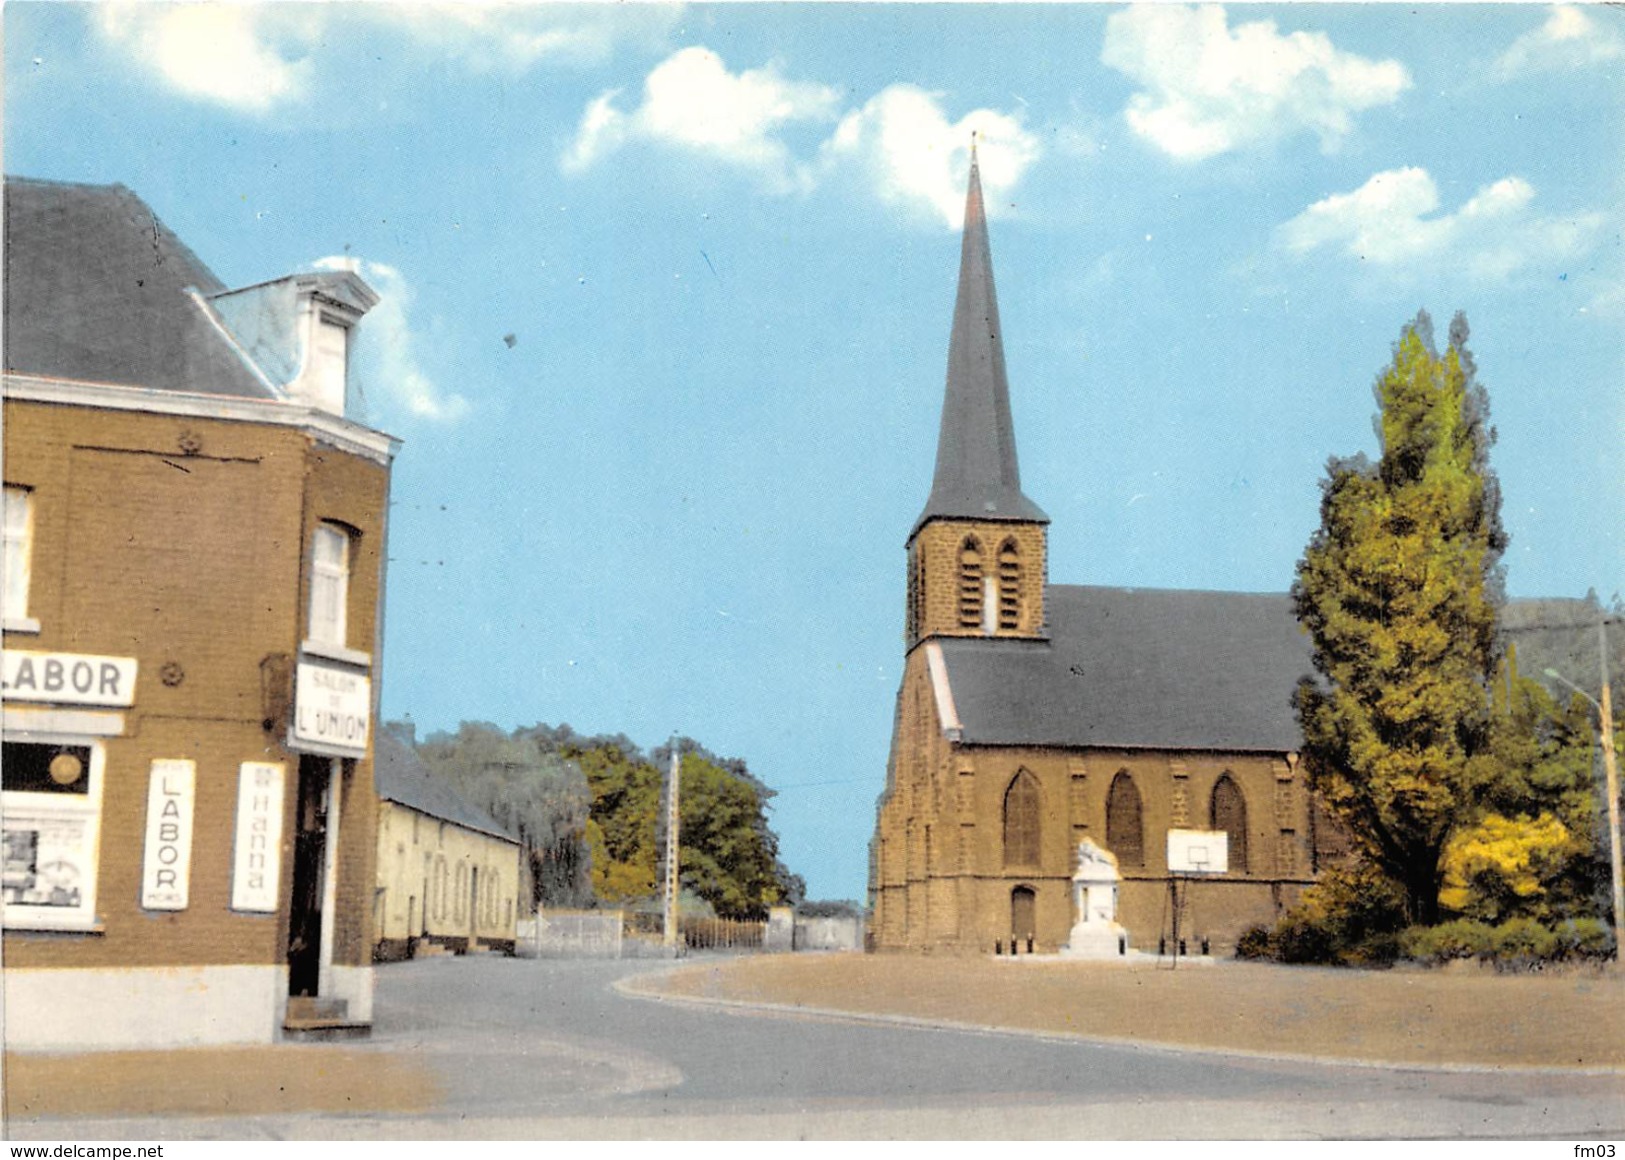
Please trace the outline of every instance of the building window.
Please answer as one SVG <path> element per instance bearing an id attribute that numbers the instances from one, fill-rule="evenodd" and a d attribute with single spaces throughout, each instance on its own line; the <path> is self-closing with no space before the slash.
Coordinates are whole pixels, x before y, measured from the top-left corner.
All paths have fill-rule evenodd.
<path id="1" fill-rule="evenodd" d="M 347 529 L 333 523 L 321 523 L 316 530 L 313 538 L 308 638 L 315 643 L 341 647 L 346 646 L 348 592 L 350 571 L 351 537 Z"/>
<path id="2" fill-rule="evenodd" d="M 1141 798 L 1132 778 L 1125 770 L 1116 775 L 1109 790 L 1107 803 L 1106 835 L 1108 848 L 1117 858 L 1121 866 L 1142 868 L 1145 864 Z"/>
<path id="3" fill-rule="evenodd" d="M 86 739 L 15 733 L 4 742 L 1 804 L 3 815 L 3 871 L 0 875 L 0 895 L 4 904 L 3 926 L 16 929 L 85 930 L 94 928 L 102 776 L 105 758 L 102 744 Z"/>
<path id="4" fill-rule="evenodd" d="M 998 624 L 1001 629 L 1012 630 L 1018 629 L 1020 624 L 1020 590 L 1021 568 L 1018 550 L 1014 539 L 1009 539 L 1000 549 L 998 559 L 998 581 L 999 595 Z"/>
<path id="5" fill-rule="evenodd" d="M 314 340 L 312 385 L 318 404 L 332 413 L 344 415 L 347 398 L 347 374 L 349 358 L 350 327 L 322 313 L 317 319 Z"/>
<path id="6" fill-rule="evenodd" d="M 34 508 L 32 492 L 26 488 L 7 485 L 4 490 L 3 537 L 4 566 L 3 585 L 3 619 L 5 629 L 13 631 L 38 631 L 39 624 L 28 617 L 28 610 L 33 540 L 33 524 Z"/>
<path id="7" fill-rule="evenodd" d="M 967 537 L 961 547 L 959 555 L 959 584 L 958 623 L 960 628 L 977 629 L 983 624 L 983 568 L 980 545 L 975 537 Z"/>
<path id="8" fill-rule="evenodd" d="M 1037 780 L 1029 771 L 1022 770 L 1015 776 L 1007 790 L 1004 803 L 1004 841 L 1006 866 L 1034 867 L 1039 864 L 1040 798 Z"/>
<path id="9" fill-rule="evenodd" d="M 910 644 L 921 635 L 922 602 L 922 586 L 920 554 L 918 544 L 909 546 L 906 621 L 906 631 Z"/>
<path id="10" fill-rule="evenodd" d="M 1247 815 L 1244 797 L 1238 785 L 1228 772 L 1220 777 L 1214 788 L 1211 801 L 1211 817 L 1212 829 L 1225 832 L 1228 837 L 1228 871 L 1238 873 L 1248 872 Z"/>

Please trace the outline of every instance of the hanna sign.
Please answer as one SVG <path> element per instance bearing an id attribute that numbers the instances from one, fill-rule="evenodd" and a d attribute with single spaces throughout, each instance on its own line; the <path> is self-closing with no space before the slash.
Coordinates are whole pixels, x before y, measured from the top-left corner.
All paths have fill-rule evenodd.
<path id="1" fill-rule="evenodd" d="M 366 676 L 337 667 L 301 661 L 296 670 L 295 710 L 290 739 L 294 748 L 332 755 L 362 757 L 366 753 L 372 700 L 370 679 Z"/>

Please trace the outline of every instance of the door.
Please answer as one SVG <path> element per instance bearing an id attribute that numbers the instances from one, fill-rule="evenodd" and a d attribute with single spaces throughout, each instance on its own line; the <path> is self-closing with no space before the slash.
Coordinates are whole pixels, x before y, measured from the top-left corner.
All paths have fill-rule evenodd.
<path id="1" fill-rule="evenodd" d="M 319 989 L 324 871 L 331 760 L 302 754 L 299 766 L 288 948 L 289 995 L 315 996 Z"/>
<path id="2" fill-rule="evenodd" d="M 470 948 L 474 945 L 477 937 L 478 927 L 479 881 L 479 869 L 475 867 L 471 869 L 470 882 L 469 927 L 469 942 Z"/>
<path id="3" fill-rule="evenodd" d="M 1022 944 L 1036 936 L 1036 893 L 1031 887 L 1019 886 L 1012 891 L 1011 900 L 1011 935 Z"/>

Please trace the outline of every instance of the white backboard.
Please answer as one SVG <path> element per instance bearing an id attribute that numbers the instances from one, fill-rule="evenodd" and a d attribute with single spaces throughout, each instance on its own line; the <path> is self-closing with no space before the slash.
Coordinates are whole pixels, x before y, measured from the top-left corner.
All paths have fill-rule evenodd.
<path id="1" fill-rule="evenodd" d="M 1228 870 L 1228 834 L 1224 831 L 1203 831 L 1183 829 L 1169 829 L 1167 836 L 1167 856 L 1169 871 L 1173 873 L 1198 874 L 1223 874 Z"/>

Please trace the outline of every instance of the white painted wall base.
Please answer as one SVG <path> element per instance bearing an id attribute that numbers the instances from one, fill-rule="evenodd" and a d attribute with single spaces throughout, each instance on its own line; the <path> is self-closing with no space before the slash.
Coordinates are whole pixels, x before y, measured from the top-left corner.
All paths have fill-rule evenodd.
<path id="1" fill-rule="evenodd" d="M 7 1050 L 35 1051 L 175 1047 L 217 1044 L 273 1042 L 279 1037 L 288 987 L 286 966 L 246 965 L 196 967 L 4 970 L 4 1039 Z M 371 1019 L 371 968 L 365 968 L 365 1015 L 358 1017 Z"/>
<path id="2" fill-rule="evenodd" d="M 370 966 L 347 966 L 335 964 L 329 968 L 332 997 L 346 1000 L 348 1004 L 347 1016 L 350 1021 L 371 1023 L 372 1019 L 374 980 L 374 969 Z"/>

